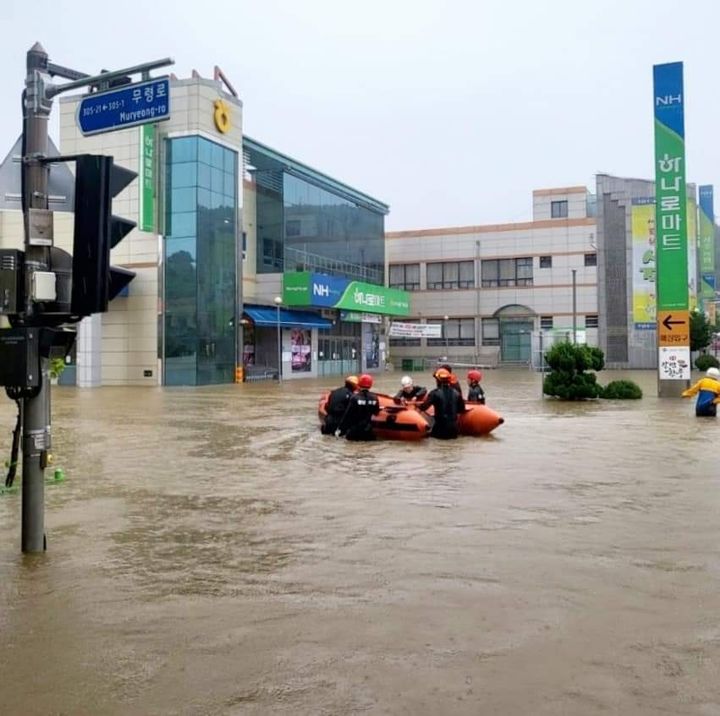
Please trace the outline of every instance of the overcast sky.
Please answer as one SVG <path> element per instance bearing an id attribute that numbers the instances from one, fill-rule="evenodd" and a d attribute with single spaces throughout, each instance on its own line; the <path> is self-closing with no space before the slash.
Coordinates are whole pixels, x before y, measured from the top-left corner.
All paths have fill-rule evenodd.
<path id="1" fill-rule="evenodd" d="M 581 184 L 593 187 L 596 172 L 652 178 L 653 158 L 652 64 L 685 61 L 688 181 L 720 185 L 720 95 L 717 89 L 719 0 L 605 0 L 596 3 L 579 0 L 435 0 L 364 0 L 352 3 L 339 0 L 215 0 L 211 2 L 128 0 L 112 3 L 82 0 L 0 0 L 1 49 L 0 116 L 0 154 L 4 156 L 20 132 L 20 93 L 23 87 L 25 52 L 38 39 L 54 62 L 92 73 L 170 55 L 176 59 L 175 73 L 184 78 L 193 68 L 210 77 L 215 64 L 220 65 L 244 101 L 244 128 L 248 135 L 390 204 L 389 230 L 530 220 L 532 189 Z"/>

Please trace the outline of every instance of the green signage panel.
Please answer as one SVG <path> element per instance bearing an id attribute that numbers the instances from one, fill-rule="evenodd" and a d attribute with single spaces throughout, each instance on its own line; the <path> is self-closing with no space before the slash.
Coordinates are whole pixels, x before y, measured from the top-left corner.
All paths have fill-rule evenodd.
<path id="1" fill-rule="evenodd" d="M 405 291 L 334 276 L 330 276 L 308 272 L 284 273 L 283 280 L 283 301 L 288 306 L 316 306 L 387 315 L 406 316 L 410 314 L 410 294 Z"/>
<path id="2" fill-rule="evenodd" d="M 689 310 L 688 275 L 687 207 L 684 126 L 683 63 L 672 63 L 654 66 L 655 134 L 656 233 L 657 310 Z"/>
<path id="3" fill-rule="evenodd" d="M 139 200 L 139 229 L 143 231 L 155 232 L 155 136 L 156 130 L 154 124 L 145 124 L 140 129 L 140 164 L 139 181 L 140 185 Z"/>

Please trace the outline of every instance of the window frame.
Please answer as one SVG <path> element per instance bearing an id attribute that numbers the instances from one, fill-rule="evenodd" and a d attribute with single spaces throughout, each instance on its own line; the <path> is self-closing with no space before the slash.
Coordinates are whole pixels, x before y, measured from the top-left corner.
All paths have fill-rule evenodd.
<path id="1" fill-rule="evenodd" d="M 568 218 L 568 200 L 561 200 L 551 201 L 551 219 L 559 219 Z"/>
<path id="2" fill-rule="evenodd" d="M 460 346 L 469 346 L 474 347 L 476 344 L 475 323 L 475 319 L 471 317 L 451 317 L 446 321 L 443 319 L 432 319 L 427 322 L 431 324 L 440 324 L 442 327 L 442 334 L 441 338 L 428 338 L 427 343 L 428 347 Z"/>
<path id="3" fill-rule="evenodd" d="M 592 328 L 596 329 L 599 328 L 598 314 L 586 314 L 585 317 L 585 329 Z M 590 319 L 591 323 L 588 322 Z"/>
<path id="4" fill-rule="evenodd" d="M 521 287 L 532 286 L 534 281 L 532 256 L 523 256 L 519 257 L 506 257 L 495 259 L 482 259 L 481 264 L 481 288 L 509 287 Z M 486 278 L 486 274 L 491 275 L 491 271 L 484 271 L 491 268 L 495 265 L 494 277 Z M 529 273 L 530 275 L 519 276 L 519 269 L 523 269 L 523 273 Z M 507 270 L 512 266 L 512 272 Z"/>
<path id="5" fill-rule="evenodd" d="M 584 267 L 597 267 L 597 252 L 591 253 L 584 253 Z M 589 261 L 590 258 L 590 263 Z"/>
<path id="6" fill-rule="evenodd" d="M 552 268 L 552 255 L 544 255 L 539 257 L 539 269 L 548 269 Z"/>
<path id="7" fill-rule="evenodd" d="M 421 285 L 420 278 L 421 267 L 420 262 L 415 262 L 411 263 L 392 263 L 388 265 L 388 287 L 408 291 L 415 291 L 420 290 Z M 403 278 L 403 282 L 391 281 L 393 270 L 401 269 Z M 417 268 L 417 281 L 408 281 L 408 269 Z"/>
<path id="8" fill-rule="evenodd" d="M 460 261 L 436 261 L 428 262 L 426 266 L 426 286 L 427 290 L 466 290 L 475 288 L 475 264 L 474 260 L 464 260 Z M 460 278 L 461 275 L 470 276 L 470 278 Z M 470 270 L 463 272 L 463 268 Z M 433 274 L 431 279 L 430 272 L 431 270 Z M 434 275 L 439 271 L 439 276 Z"/>
<path id="9" fill-rule="evenodd" d="M 540 315 L 540 330 L 553 330 L 554 326 L 554 317 L 551 315 Z"/>

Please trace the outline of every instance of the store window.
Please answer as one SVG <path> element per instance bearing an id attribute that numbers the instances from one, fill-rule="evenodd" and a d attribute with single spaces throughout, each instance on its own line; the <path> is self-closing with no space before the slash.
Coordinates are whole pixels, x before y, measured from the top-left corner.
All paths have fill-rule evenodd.
<path id="1" fill-rule="evenodd" d="M 442 326 L 442 338 L 427 338 L 427 346 L 475 346 L 475 322 L 473 318 L 451 318 L 446 321 L 428 321 L 431 323 L 440 323 Z"/>

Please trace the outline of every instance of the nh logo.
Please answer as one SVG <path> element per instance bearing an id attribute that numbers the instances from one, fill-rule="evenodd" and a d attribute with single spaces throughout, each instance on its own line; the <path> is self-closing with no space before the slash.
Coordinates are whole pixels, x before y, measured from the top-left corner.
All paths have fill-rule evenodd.
<path id="1" fill-rule="evenodd" d="M 669 106 L 675 104 L 682 104 L 682 94 L 676 95 L 656 96 L 655 100 L 656 102 L 656 106 Z"/>
<path id="2" fill-rule="evenodd" d="M 330 291 L 329 287 L 330 286 L 316 283 L 313 283 L 313 295 L 316 296 L 329 297 Z"/>

